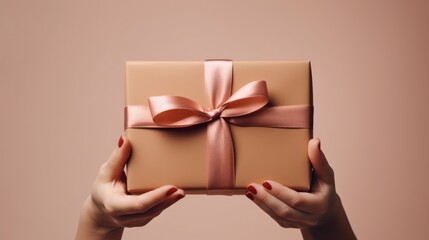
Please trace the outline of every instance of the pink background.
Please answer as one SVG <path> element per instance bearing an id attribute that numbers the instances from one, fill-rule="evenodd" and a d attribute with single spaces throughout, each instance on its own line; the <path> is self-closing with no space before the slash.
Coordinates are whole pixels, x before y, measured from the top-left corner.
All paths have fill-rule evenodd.
<path id="1" fill-rule="evenodd" d="M 242 60 L 310 59 L 313 67 L 315 114 L 315 136 L 322 138 L 322 146 L 336 173 L 337 188 L 357 236 L 361 239 L 429 239 L 429 196 L 425 177 L 429 163 L 427 154 L 429 129 L 428 99 L 429 39 L 429 5 L 427 1 L 225 1 L 110 1 L 45 1 L 0 0 L 0 162 L 0 239 L 70 239 L 74 237 L 81 205 L 88 194 L 99 167 L 108 157 L 115 146 L 123 126 L 124 70 L 126 60 L 202 60 L 206 58 L 227 58 Z M 125 231 L 124 239 L 287 239 L 300 239 L 299 231 L 283 229 L 245 197 L 201 196 L 189 196 L 144 227 Z"/>

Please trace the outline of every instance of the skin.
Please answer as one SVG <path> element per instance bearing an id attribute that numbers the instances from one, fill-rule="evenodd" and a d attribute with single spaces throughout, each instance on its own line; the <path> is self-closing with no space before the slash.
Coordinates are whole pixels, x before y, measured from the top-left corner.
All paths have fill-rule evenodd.
<path id="1" fill-rule="evenodd" d="M 90 195 L 86 200 L 83 206 L 76 236 L 76 240 L 90 239 L 94 240 L 103 239 L 110 240 L 121 239 L 123 233 L 124 227 L 140 227 L 145 225 L 167 208 L 185 196 L 184 191 L 171 185 L 166 185 L 149 192 L 139 195 L 128 195 L 126 189 L 126 176 L 123 169 L 129 157 L 131 149 L 130 143 L 124 136 L 119 140 L 118 147 L 113 152 L 109 160 L 102 165 L 94 184 Z"/>
<path id="2" fill-rule="evenodd" d="M 320 139 L 312 139 L 308 146 L 308 153 L 313 169 L 313 180 L 310 192 L 297 192 L 274 181 L 268 180 L 260 184 L 254 183 L 250 184 L 246 196 L 270 216 L 281 226 L 285 228 L 300 228 L 305 240 L 320 239 L 356 239 L 339 197 L 335 189 L 334 173 L 320 148 Z M 117 147 L 113 152 L 109 160 L 101 166 L 90 195 L 86 200 L 83 206 L 75 239 L 105 239 L 109 240 L 121 239 L 125 227 L 143 227 L 164 210 L 185 196 L 184 191 L 171 185 L 166 185 L 149 192 L 139 195 L 129 195 L 126 190 L 126 176 L 123 169 L 129 157 L 131 147 L 127 138 L 121 137 Z"/>
<path id="3" fill-rule="evenodd" d="M 352 239 L 356 239 L 351 227 L 340 199 L 335 189 L 334 172 L 328 163 L 324 154 L 320 148 L 320 139 L 313 139 L 309 141 L 308 149 L 308 153 L 313 169 L 313 181 L 310 192 L 298 192 L 274 181 L 268 180 L 260 184 L 253 183 L 249 185 L 246 196 L 270 216 L 281 226 L 285 228 L 300 228 L 302 235 L 305 240 L 341 239 L 345 240 Z"/>

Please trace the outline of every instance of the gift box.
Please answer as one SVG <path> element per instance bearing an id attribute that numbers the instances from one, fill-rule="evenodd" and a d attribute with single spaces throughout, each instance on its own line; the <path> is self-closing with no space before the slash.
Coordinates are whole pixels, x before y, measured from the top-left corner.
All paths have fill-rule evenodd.
<path id="1" fill-rule="evenodd" d="M 132 61 L 126 63 L 125 104 L 125 134 L 131 142 L 132 150 L 127 166 L 127 188 L 130 193 L 142 193 L 167 184 L 172 184 L 192 194 L 219 194 L 228 195 L 245 193 L 248 183 L 260 183 L 265 180 L 274 180 L 299 191 L 307 191 L 310 187 L 311 170 L 307 152 L 308 141 L 312 138 L 312 121 L 313 117 L 311 71 L 309 61 L 246 61 L 208 60 L 206 61 Z"/>

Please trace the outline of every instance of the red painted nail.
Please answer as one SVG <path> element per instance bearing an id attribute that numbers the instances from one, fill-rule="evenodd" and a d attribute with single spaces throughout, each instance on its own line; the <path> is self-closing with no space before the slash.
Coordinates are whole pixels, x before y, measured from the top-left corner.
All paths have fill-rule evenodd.
<path id="1" fill-rule="evenodd" d="M 254 200 L 254 197 L 252 193 L 248 192 L 245 194 L 247 198 L 248 197 L 250 200 Z"/>
<path id="2" fill-rule="evenodd" d="M 170 188 L 167 192 L 166 195 L 169 196 L 178 190 L 176 187 L 174 187 Z"/>
<path id="3" fill-rule="evenodd" d="M 255 187 L 251 185 L 249 185 L 247 189 L 248 189 L 248 192 L 249 190 L 252 194 L 256 195 L 257 193 L 257 191 Z"/>
<path id="4" fill-rule="evenodd" d="M 184 198 L 184 195 L 180 194 L 176 197 L 176 200 L 180 200 L 180 199 Z"/>
<path id="5" fill-rule="evenodd" d="M 120 148 L 123 144 L 124 140 L 123 139 L 121 135 L 118 141 L 118 148 Z"/>
<path id="6" fill-rule="evenodd" d="M 265 180 L 262 184 L 266 189 L 271 190 L 272 188 L 272 187 L 270 183 L 266 181 Z"/>

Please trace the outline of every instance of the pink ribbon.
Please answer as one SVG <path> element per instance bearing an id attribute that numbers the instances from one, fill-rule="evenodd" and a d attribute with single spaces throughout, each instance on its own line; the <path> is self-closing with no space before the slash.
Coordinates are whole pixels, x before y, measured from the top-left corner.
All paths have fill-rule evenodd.
<path id="1" fill-rule="evenodd" d="M 312 105 L 297 105 L 266 107 L 269 99 L 266 81 L 254 81 L 247 84 L 231 95 L 232 81 L 232 61 L 207 60 L 205 64 L 205 79 L 206 93 L 209 98 L 210 107 L 204 107 L 190 99 L 178 96 L 155 96 L 149 98 L 149 107 L 140 105 L 125 106 L 125 128 L 180 128 L 207 123 L 207 150 L 208 172 L 208 191 L 226 193 L 234 188 L 235 184 L 234 155 L 234 148 L 230 130 L 229 123 L 241 126 L 274 127 L 283 128 L 309 128 L 311 124 Z"/>

